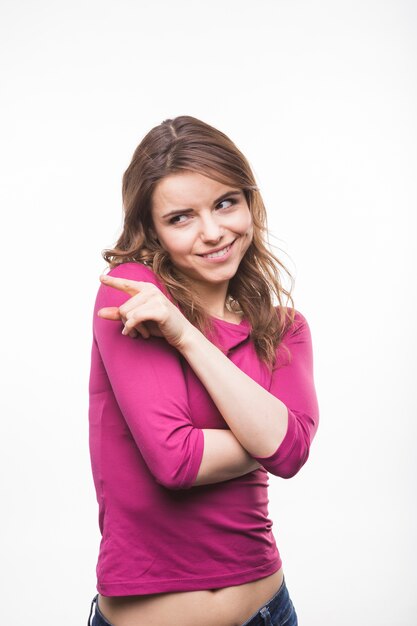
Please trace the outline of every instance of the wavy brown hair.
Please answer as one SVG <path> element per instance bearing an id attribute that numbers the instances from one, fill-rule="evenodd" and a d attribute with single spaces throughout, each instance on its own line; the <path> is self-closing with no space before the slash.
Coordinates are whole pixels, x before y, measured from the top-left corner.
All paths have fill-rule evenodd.
<path id="1" fill-rule="evenodd" d="M 172 119 L 167 119 L 147 133 L 134 152 L 131 162 L 123 176 L 122 188 L 124 220 L 122 232 L 114 248 L 102 250 L 102 255 L 111 268 L 125 262 L 140 262 L 152 268 L 165 286 L 187 319 L 205 334 L 216 334 L 210 317 L 205 310 L 205 305 L 193 291 L 192 282 L 173 265 L 168 254 L 160 245 L 154 233 L 151 213 L 153 192 L 157 183 L 165 176 L 183 171 L 197 172 L 224 184 L 239 188 L 243 191 L 252 216 L 253 226 L 253 240 L 241 261 L 237 273 L 230 279 L 226 305 L 230 310 L 243 313 L 251 325 L 251 336 L 258 357 L 270 368 L 274 365 L 277 348 L 288 327 L 294 320 L 295 310 L 292 296 L 293 278 L 288 270 L 269 248 L 266 210 L 250 166 L 246 158 L 225 134 L 200 120 L 190 116 L 179 116 Z M 290 277 L 291 285 L 289 292 L 283 287 L 280 273 L 282 269 Z M 284 306 L 283 296 L 291 303 L 291 307 Z M 276 310 L 274 303 L 274 295 L 279 305 Z"/>

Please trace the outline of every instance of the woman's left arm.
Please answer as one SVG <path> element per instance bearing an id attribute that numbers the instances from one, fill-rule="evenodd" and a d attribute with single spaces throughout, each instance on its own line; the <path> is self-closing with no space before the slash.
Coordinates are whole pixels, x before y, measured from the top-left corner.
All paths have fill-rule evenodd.
<path id="1" fill-rule="evenodd" d="M 295 320 L 285 335 L 278 351 L 278 366 L 273 373 L 270 389 L 265 389 L 241 370 L 194 326 L 189 327 L 178 349 L 186 359 L 207 390 L 222 416 L 242 446 L 262 465 L 273 474 L 286 478 L 296 474 L 308 458 L 309 448 L 318 426 L 319 412 L 313 377 L 313 359 L 311 335 L 307 321 L 301 313 L 296 311 Z M 286 361 L 285 345 L 290 349 L 291 357 Z"/>

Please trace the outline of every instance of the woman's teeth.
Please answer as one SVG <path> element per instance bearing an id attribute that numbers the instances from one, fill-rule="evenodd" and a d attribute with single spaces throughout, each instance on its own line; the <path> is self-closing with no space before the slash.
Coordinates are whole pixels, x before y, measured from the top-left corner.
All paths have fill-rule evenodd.
<path id="1" fill-rule="evenodd" d="M 202 256 L 206 258 L 214 258 L 223 256 L 228 252 L 231 247 L 232 243 L 225 248 L 214 253 L 203 255 Z"/>

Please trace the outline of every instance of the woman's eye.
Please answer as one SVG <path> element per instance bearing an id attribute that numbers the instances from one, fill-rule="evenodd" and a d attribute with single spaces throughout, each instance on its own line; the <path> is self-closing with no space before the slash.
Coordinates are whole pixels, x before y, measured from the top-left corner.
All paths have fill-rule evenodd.
<path id="1" fill-rule="evenodd" d="M 179 219 L 182 218 L 187 218 L 187 215 L 183 214 L 179 214 L 177 215 L 176 215 L 171 218 L 170 217 L 169 223 L 173 224 L 182 223 L 184 220 Z"/>
<path id="2" fill-rule="evenodd" d="M 230 203 L 229 207 L 236 203 L 236 200 L 229 198 L 224 200 L 220 203 L 219 203 L 218 207 L 221 208 L 230 208 L 228 207 L 222 207 L 220 206 L 224 203 Z"/>

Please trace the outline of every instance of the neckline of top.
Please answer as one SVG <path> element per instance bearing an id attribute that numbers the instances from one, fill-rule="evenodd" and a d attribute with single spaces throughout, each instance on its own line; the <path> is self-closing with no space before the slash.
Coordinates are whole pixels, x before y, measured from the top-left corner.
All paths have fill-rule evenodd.
<path id="1" fill-rule="evenodd" d="M 219 322 L 225 324 L 229 326 L 240 327 L 244 326 L 248 324 L 248 320 L 247 319 L 243 317 L 240 321 L 239 323 L 233 322 L 226 320 L 225 319 L 210 315 L 211 319 L 212 319 L 217 322 Z"/>

